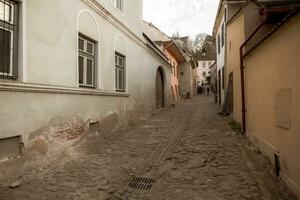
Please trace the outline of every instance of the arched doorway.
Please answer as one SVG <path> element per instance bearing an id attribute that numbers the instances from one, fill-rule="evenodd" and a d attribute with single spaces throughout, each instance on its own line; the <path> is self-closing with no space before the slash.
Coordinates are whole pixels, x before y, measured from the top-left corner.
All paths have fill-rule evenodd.
<path id="1" fill-rule="evenodd" d="M 156 75 L 155 91 L 156 99 L 156 105 L 159 109 L 159 107 L 164 107 L 165 105 L 165 99 L 164 95 L 165 91 L 164 86 L 164 72 L 162 68 L 160 66 L 157 70 Z"/>

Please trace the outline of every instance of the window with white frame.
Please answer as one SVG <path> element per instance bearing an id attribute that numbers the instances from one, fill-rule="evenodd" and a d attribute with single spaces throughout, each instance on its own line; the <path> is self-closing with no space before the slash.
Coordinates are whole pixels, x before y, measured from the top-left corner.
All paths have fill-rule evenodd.
<path id="1" fill-rule="evenodd" d="M 0 0 L 0 77 L 3 78 L 17 79 L 17 61 L 18 33 L 18 5 L 15 1 L 9 0 Z"/>
<path id="2" fill-rule="evenodd" d="M 95 87 L 95 76 L 96 68 L 95 70 L 96 60 L 96 42 L 81 34 L 79 34 L 78 41 L 78 61 L 79 81 L 79 86 L 84 87 Z"/>
<path id="3" fill-rule="evenodd" d="M 124 4 L 124 0 L 111 0 L 112 5 L 116 8 L 122 12 L 123 12 Z"/>
<path id="4" fill-rule="evenodd" d="M 206 62 L 202 62 L 202 67 L 205 68 L 206 68 Z"/>
<path id="5" fill-rule="evenodd" d="M 115 69 L 116 87 L 116 91 L 119 92 L 125 92 L 125 87 L 126 63 L 126 57 L 123 55 L 117 52 L 115 52 Z"/>

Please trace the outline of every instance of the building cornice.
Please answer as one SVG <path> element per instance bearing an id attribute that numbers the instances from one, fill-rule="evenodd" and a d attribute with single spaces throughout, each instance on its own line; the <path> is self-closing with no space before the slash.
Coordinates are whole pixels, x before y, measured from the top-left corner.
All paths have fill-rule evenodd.
<path id="1" fill-rule="evenodd" d="M 126 93 L 107 91 L 95 89 L 66 87 L 60 86 L 46 85 L 36 84 L 32 84 L 16 82 L 9 82 L 3 81 L 5 82 L 0 82 L 0 91 L 16 92 L 31 93 L 37 93 L 56 94 L 77 95 L 98 96 L 122 97 L 130 97 L 130 93 Z"/>
<path id="2" fill-rule="evenodd" d="M 125 25 L 108 11 L 96 0 L 80 0 L 83 2 L 91 8 L 98 14 L 101 16 L 110 23 L 121 31 L 127 36 L 133 40 L 140 45 L 140 46 L 145 47 L 143 40 L 138 36 L 134 33 Z"/>
<path id="3" fill-rule="evenodd" d="M 220 28 L 220 21 L 223 19 L 221 19 L 225 13 L 224 12 L 224 6 L 230 4 L 234 4 L 245 3 L 249 0 L 240 0 L 232 1 L 234 0 L 229 1 L 225 0 L 220 0 L 219 3 L 217 13 L 215 19 L 213 28 L 212 33 L 212 34 L 215 39 L 219 26 Z"/>
<path id="4" fill-rule="evenodd" d="M 215 38 L 216 36 L 216 32 L 218 27 L 218 23 L 217 25 L 219 18 L 220 12 L 223 6 L 223 0 L 220 0 L 219 3 L 217 11 L 215 18 L 214 24 L 212 32 L 212 36 Z"/>
<path id="5" fill-rule="evenodd" d="M 254 46 L 247 50 L 247 51 L 243 56 L 243 58 L 248 58 L 251 54 L 252 56 L 253 52 L 266 42 L 268 40 L 272 38 L 272 36 L 276 34 L 276 32 L 280 30 L 281 29 L 283 29 L 286 24 L 294 22 L 293 21 L 293 19 L 296 19 L 296 16 L 300 17 L 299 11 L 295 10 L 294 10 L 289 13 L 278 23 L 272 29 L 272 30 L 265 35 L 259 40 L 258 41 Z"/>
<path id="6" fill-rule="evenodd" d="M 159 48 L 155 43 L 156 42 L 153 42 L 144 32 L 143 35 L 144 37 L 148 42 L 147 46 L 153 50 L 155 52 L 168 63 L 168 59 L 164 52 L 160 49 Z"/>
<path id="7" fill-rule="evenodd" d="M 124 24 L 114 16 L 108 11 L 96 0 L 80 0 L 83 2 L 96 12 L 98 14 L 106 20 L 111 24 L 118 29 L 129 38 L 131 39 L 137 44 L 146 50 L 150 52 L 157 57 L 158 57 L 163 60 L 163 61 L 168 63 L 166 60 L 155 52 L 152 51 L 152 49 L 149 49 L 148 45 L 137 35 L 133 32 Z"/>

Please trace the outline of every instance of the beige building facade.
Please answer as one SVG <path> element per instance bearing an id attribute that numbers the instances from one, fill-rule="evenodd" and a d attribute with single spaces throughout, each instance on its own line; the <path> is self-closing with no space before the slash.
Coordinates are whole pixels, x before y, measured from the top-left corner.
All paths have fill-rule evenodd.
<path id="1" fill-rule="evenodd" d="M 242 43 L 244 42 L 245 38 L 245 32 L 244 15 L 242 12 L 239 17 L 227 24 L 227 40 L 229 44 L 227 45 L 226 64 L 227 67 L 226 72 L 226 77 L 228 77 L 230 73 L 231 74 L 233 78 L 233 108 L 232 113 L 234 118 L 237 122 L 241 124 L 242 122 L 241 91 L 241 87 L 240 68 L 240 64 L 239 49 Z M 226 82 L 227 88 L 228 86 L 228 82 Z"/>
<path id="2" fill-rule="evenodd" d="M 247 97 L 246 100 L 246 107 L 247 111 L 246 118 L 246 123 L 248 128 L 247 133 L 270 158 L 274 161 L 274 153 L 279 153 L 281 170 L 280 174 L 293 190 L 300 196 L 300 161 L 296 152 L 300 151 L 300 109 L 299 105 L 300 99 L 300 87 L 298 80 L 300 73 L 298 65 L 298 53 L 300 50 L 299 45 L 292 44 L 300 44 L 300 16 L 298 15 L 282 27 L 262 45 L 245 58 L 245 80 L 246 84 L 245 88 Z"/>
<path id="3" fill-rule="evenodd" d="M 213 37 L 215 40 L 216 55 L 217 75 L 217 90 L 218 104 L 223 106 L 226 99 L 227 87 L 226 83 L 229 82 L 226 75 L 227 67 L 226 62 L 227 64 L 227 49 L 229 44 L 228 41 L 227 26 L 227 22 L 242 8 L 246 1 L 242 0 L 228 1 L 220 0 L 218 9 L 213 29 Z"/>
<path id="4" fill-rule="evenodd" d="M 3 105 L 0 110 L 0 140 L 4 142 L 6 138 L 19 137 L 22 144 L 28 146 L 41 129 L 56 120 L 64 122 L 78 117 L 83 123 L 100 122 L 107 117 L 112 114 L 117 116 L 116 125 L 126 124 L 129 120 L 136 120 L 140 117 L 151 113 L 159 105 L 168 106 L 171 93 L 169 80 L 171 75 L 171 68 L 165 55 L 155 48 L 143 33 L 142 24 L 142 11 L 143 1 L 137 0 L 120 0 L 116 1 L 106 0 L 53 0 L 49 1 L 29 0 L 15 1 L 5 0 L 6 4 L 15 9 L 9 13 L 14 15 L 16 29 L 9 31 L 4 27 L 0 27 L 6 34 L 13 33 L 14 40 L 6 42 L 15 47 L 13 53 L 7 56 L 6 60 L 14 60 L 14 64 L 5 64 L 6 68 L 1 69 L 0 90 L 1 97 L 0 102 Z M 5 16 L 0 15 L 5 21 L 11 20 Z M 158 73 L 161 81 L 157 81 Z M 160 84 L 158 92 L 156 84 Z M 5 7 L 1 0 L 0 6 Z"/>
<path id="5" fill-rule="evenodd" d="M 180 93 L 181 97 L 186 98 L 192 98 L 195 94 L 196 96 L 196 88 L 197 90 L 196 84 L 197 76 L 196 65 L 192 59 L 190 57 L 186 56 L 185 55 L 185 59 L 188 61 L 183 63 L 179 66 L 179 77 Z"/>
<path id="6" fill-rule="evenodd" d="M 300 162 L 296 152 L 300 151 L 300 136 L 298 132 L 300 123 L 300 109 L 299 105 L 300 99 L 300 87 L 297 83 L 297 79 L 300 74 L 297 55 L 299 51 L 300 43 L 300 18 L 299 13 L 292 4 L 284 5 L 279 5 L 285 8 L 281 16 L 276 15 L 276 4 L 271 6 L 266 5 L 268 8 L 268 16 L 274 18 L 266 18 L 259 29 L 249 42 L 244 49 L 243 54 L 245 86 L 244 88 L 245 96 L 245 128 L 246 134 L 261 151 L 271 160 L 274 165 L 274 169 L 278 170 L 279 174 L 293 191 L 300 197 Z M 231 20 L 227 24 L 227 41 L 226 76 L 228 80 L 233 76 L 233 118 L 238 122 L 242 124 L 242 112 L 241 79 L 240 47 L 249 35 L 258 27 L 259 23 L 263 21 L 259 14 L 260 5 L 249 3 Z"/>

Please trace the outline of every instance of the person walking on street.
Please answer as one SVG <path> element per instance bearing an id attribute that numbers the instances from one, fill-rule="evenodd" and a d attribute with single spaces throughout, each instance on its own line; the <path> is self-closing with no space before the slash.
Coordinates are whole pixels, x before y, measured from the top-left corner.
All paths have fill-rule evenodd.
<path id="1" fill-rule="evenodd" d="M 210 87 L 208 85 L 206 88 L 207 96 L 211 95 L 210 94 Z"/>

